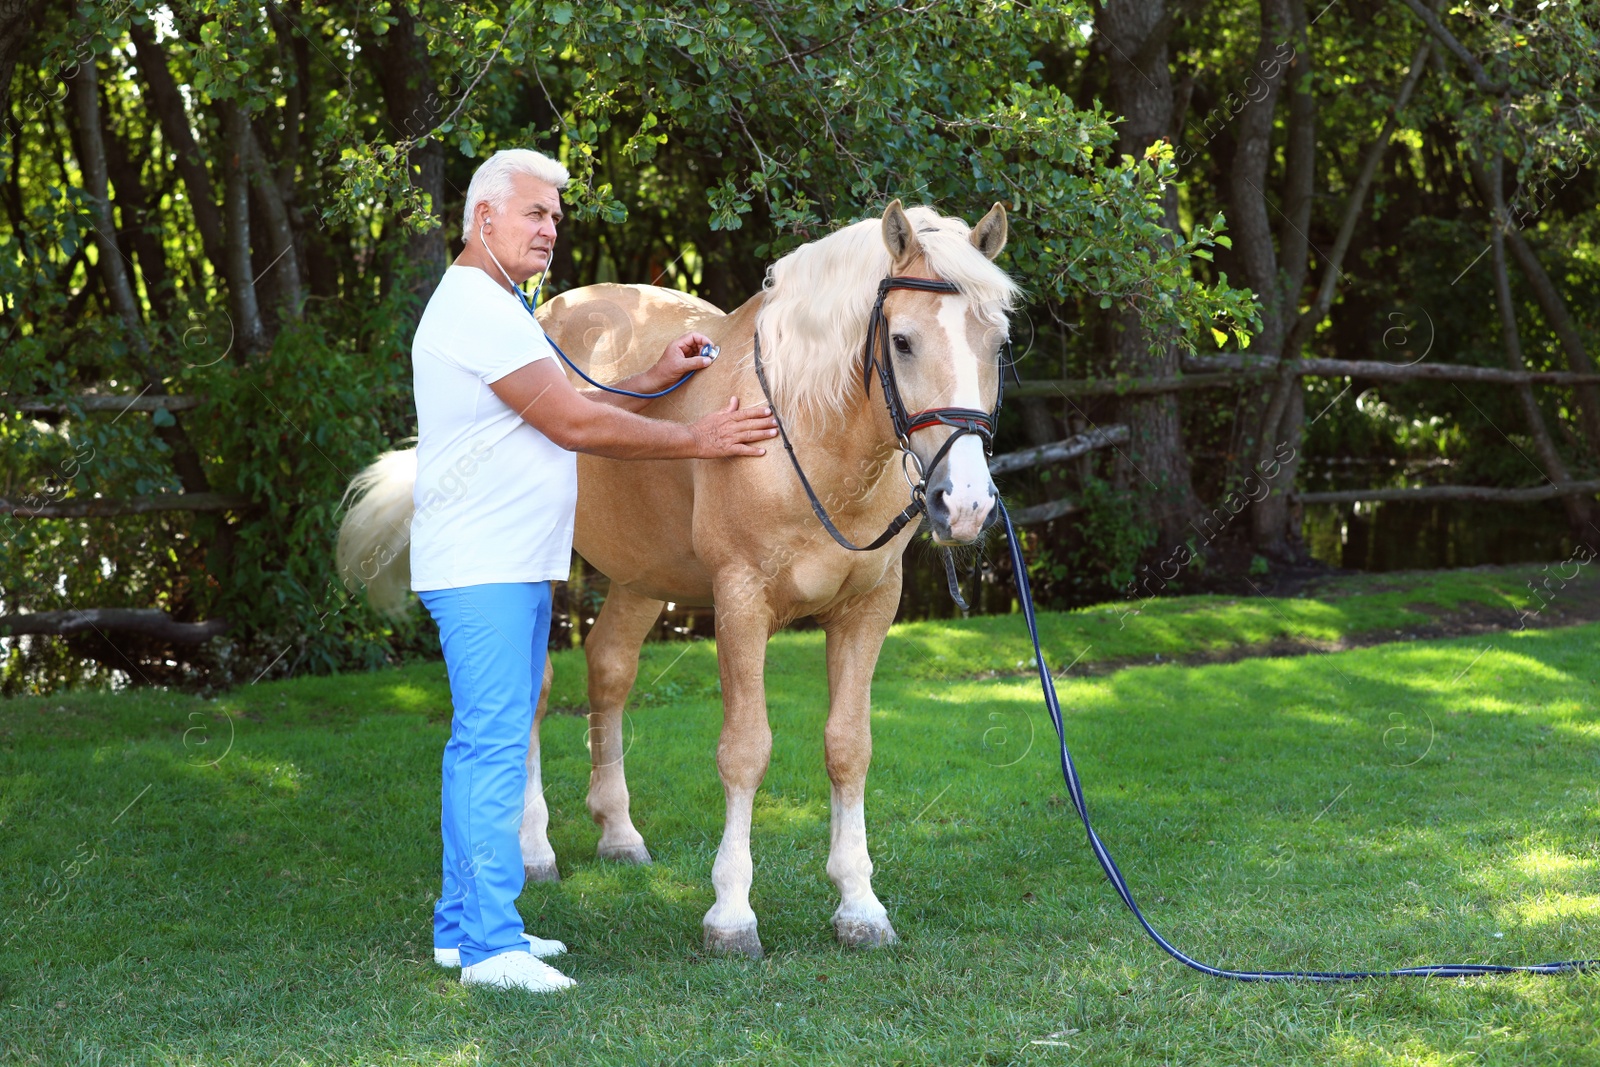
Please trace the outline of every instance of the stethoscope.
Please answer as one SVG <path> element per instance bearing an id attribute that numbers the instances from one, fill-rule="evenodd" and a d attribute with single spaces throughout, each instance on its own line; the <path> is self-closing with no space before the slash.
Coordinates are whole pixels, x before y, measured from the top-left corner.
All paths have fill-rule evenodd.
<path id="1" fill-rule="evenodd" d="M 478 236 L 486 252 L 505 278 L 513 293 L 538 326 L 555 352 L 567 366 L 588 384 L 609 393 L 640 399 L 654 399 L 667 395 L 685 384 L 700 368 L 690 371 L 668 388 L 652 393 L 640 393 L 604 384 L 592 378 L 572 361 L 543 329 L 542 324 L 538 324 L 535 312 L 539 295 L 549 270 L 548 260 L 531 297 L 526 296 L 513 280 L 493 252 L 483 235 L 484 223 L 480 222 L 478 229 Z M 699 355 L 714 360 L 719 353 L 719 347 L 713 343 L 702 346 Z"/>

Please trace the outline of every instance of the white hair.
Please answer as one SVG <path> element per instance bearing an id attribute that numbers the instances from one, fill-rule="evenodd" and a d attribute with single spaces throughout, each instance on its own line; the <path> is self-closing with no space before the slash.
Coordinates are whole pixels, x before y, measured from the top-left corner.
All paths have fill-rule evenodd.
<path id="1" fill-rule="evenodd" d="M 468 188 L 463 216 L 463 240 L 472 229 L 476 206 L 485 201 L 496 211 L 503 209 L 512 193 L 514 175 L 522 174 L 560 189 L 569 181 L 568 170 L 559 162 L 533 149 L 505 149 L 496 152 L 475 171 Z"/>
<path id="2" fill-rule="evenodd" d="M 860 358 L 878 283 L 891 269 L 890 256 L 883 239 L 881 217 L 857 222 L 791 252 L 769 268 L 756 324 L 774 401 L 783 412 L 825 422 L 843 412 L 860 385 Z M 932 275 L 955 284 L 984 322 L 1001 327 L 1021 292 L 1015 282 L 970 243 L 970 227 L 959 217 L 943 216 L 930 207 L 918 206 L 905 209 Z"/>

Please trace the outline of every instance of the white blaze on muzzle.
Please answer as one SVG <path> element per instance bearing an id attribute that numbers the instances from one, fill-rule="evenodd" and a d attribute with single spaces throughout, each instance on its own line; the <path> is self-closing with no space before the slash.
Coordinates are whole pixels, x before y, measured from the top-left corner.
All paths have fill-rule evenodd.
<path id="1" fill-rule="evenodd" d="M 952 445 L 944 461 L 944 471 L 932 472 L 932 491 L 940 498 L 934 502 L 943 508 L 953 539 L 970 542 L 978 537 L 995 502 L 995 492 L 981 438 L 975 434 L 966 434 Z M 990 406 L 983 401 L 979 373 L 979 359 L 969 344 L 966 317 L 967 299 L 957 295 L 941 296 L 937 320 L 946 333 L 955 385 L 948 405 L 986 411 Z"/>

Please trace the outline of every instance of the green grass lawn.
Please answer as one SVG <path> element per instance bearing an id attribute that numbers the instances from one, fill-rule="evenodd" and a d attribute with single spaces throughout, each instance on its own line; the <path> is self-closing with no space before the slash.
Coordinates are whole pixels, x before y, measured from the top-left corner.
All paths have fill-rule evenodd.
<path id="1" fill-rule="evenodd" d="M 787 1064 L 1600 1064 L 1600 976 L 1377 982 L 1336 987 L 1231 985 L 1186 971 L 1147 942 L 1105 884 L 1064 795 L 1036 683 L 1014 673 L 1032 656 L 1018 617 L 897 627 L 877 675 L 868 819 L 878 889 L 903 942 L 883 952 L 846 952 L 831 941 L 821 634 L 780 634 L 769 655 L 774 761 L 756 805 L 754 901 L 768 955 L 762 962 L 705 958 L 698 944 L 723 805 L 713 760 L 720 715 L 710 644 L 650 646 L 627 727 L 635 819 L 658 861 L 647 869 L 598 864 L 583 798 L 588 769 L 581 718 L 552 716 L 543 741 L 552 833 L 565 881 L 528 888 L 521 907 L 535 932 L 567 940 L 577 989 L 554 998 L 464 988 L 429 962 L 431 900 L 437 889 L 438 761 L 448 726 L 443 665 L 248 686 L 210 701 L 172 693 L 73 694 L 0 703 L 0 1061 L 56 1064 Z M 1402 640 L 1361 649 L 1206 666 L 1150 665 L 1061 681 L 1070 737 L 1099 829 L 1158 929 L 1205 962 L 1262 968 L 1399 966 L 1436 962 L 1529 962 L 1600 954 L 1600 625 L 1407 642 L 1404 629 L 1462 603 L 1515 612 L 1520 576 L 1422 576 L 1338 589 L 1324 600 L 1191 598 L 1047 616 L 1047 656 L 1052 666 L 1187 656 L 1287 639 L 1322 645 L 1398 629 Z M 555 703 L 582 705 L 581 661 L 561 656 Z"/>

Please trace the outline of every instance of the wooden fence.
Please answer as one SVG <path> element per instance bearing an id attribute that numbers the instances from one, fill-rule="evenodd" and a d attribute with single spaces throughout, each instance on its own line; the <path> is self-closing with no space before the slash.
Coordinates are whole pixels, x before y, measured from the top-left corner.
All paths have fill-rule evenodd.
<path id="1" fill-rule="evenodd" d="M 1012 395 L 1028 397 L 1076 397 L 1154 395 L 1261 384 L 1285 373 L 1298 377 L 1337 377 L 1375 381 L 1440 381 L 1501 384 L 1522 387 L 1534 385 L 1592 386 L 1600 382 L 1600 373 L 1532 371 L 1438 363 L 1399 363 L 1311 358 L 1293 361 L 1284 368 L 1276 358 L 1239 354 L 1187 357 L 1182 364 L 1184 373 L 1175 376 L 1110 379 L 1026 380 L 1008 390 Z M 1422 502 L 1475 501 L 1526 503 L 1558 498 L 1587 497 L 1600 493 L 1600 480 L 1563 480 L 1536 487 L 1509 489 L 1483 486 L 1443 485 L 1291 493 L 1291 499 L 1303 504 L 1405 501 Z M 1542 425 L 1533 429 L 1534 434 L 1547 433 Z M 1070 506 L 1048 517 L 1074 510 Z"/>
<path id="2" fill-rule="evenodd" d="M 1337 377 L 1375 381 L 1441 381 L 1501 384 L 1525 388 L 1535 384 L 1591 387 L 1600 382 L 1600 373 L 1546 372 L 1434 363 L 1300 359 L 1284 368 L 1277 359 L 1240 354 L 1185 358 L 1180 375 L 1148 378 L 1028 380 L 1009 390 L 1015 397 L 1076 397 L 1154 395 L 1261 384 L 1286 374 L 1298 377 Z M 89 609 L 0 615 L 0 636 L 31 634 L 68 635 L 94 629 L 136 632 L 183 644 L 199 643 L 227 630 L 223 619 L 181 624 L 162 611 L 139 609 Z M 1301 504 L 1395 501 L 1437 502 L 1462 500 L 1519 503 L 1600 494 L 1600 480 L 1567 480 L 1529 488 L 1444 485 L 1290 493 Z M 215 512 L 244 510 L 254 505 L 247 497 L 213 492 L 186 492 L 120 499 L 78 499 L 34 504 L 0 500 L 0 518 L 105 518 L 174 511 Z M 995 475 L 1066 461 L 1128 442 L 1131 430 L 1123 424 L 1092 429 L 1060 441 L 997 455 L 989 463 Z M 185 411 L 202 405 L 204 397 L 161 395 L 85 395 L 68 402 L 31 400 L 14 401 L 14 410 L 33 415 L 62 415 L 75 413 Z M 1019 526 L 1047 522 L 1079 511 L 1077 503 L 1064 497 L 1017 510 L 1012 517 Z"/>

